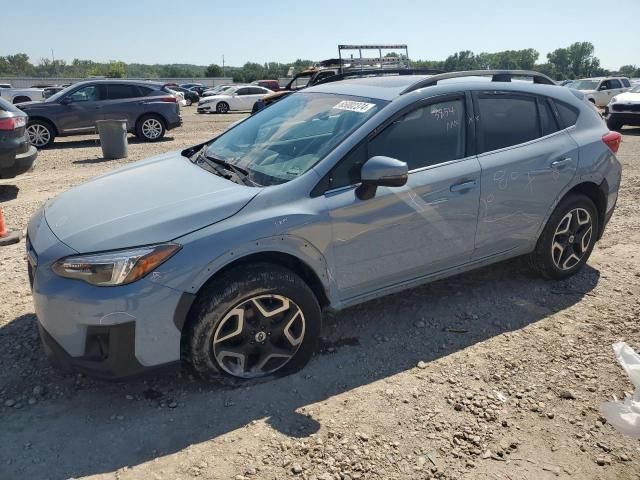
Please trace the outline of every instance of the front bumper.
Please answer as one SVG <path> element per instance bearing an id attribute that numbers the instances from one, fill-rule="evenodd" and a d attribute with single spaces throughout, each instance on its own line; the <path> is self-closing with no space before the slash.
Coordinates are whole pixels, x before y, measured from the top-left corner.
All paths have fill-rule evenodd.
<path id="1" fill-rule="evenodd" d="M 211 103 L 207 103 L 205 104 L 199 104 L 197 108 L 197 112 L 200 113 L 204 113 L 213 111 L 212 105 Z"/>
<path id="2" fill-rule="evenodd" d="M 150 369 L 168 365 L 180 361 L 181 330 L 194 296 L 150 281 L 144 278 L 131 284 L 114 287 L 96 287 L 81 281 L 61 278 L 52 271 L 51 265 L 60 258 L 77 253 L 56 238 L 46 222 L 41 210 L 30 221 L 27 240 L 27 257 L 29 261 L 29 273 L 36 313 L 46 354 L 55 362 L 103 378 L 120 378 L 138 374 Z"/>
<path id="3" fill-rule="evenodd" d="M 607 106 L 604 111 L 604 119 L 622 123 L 623 125 L 636 126 L 640 126 L 640 112 L 621 112 L 613 111 Z"/>

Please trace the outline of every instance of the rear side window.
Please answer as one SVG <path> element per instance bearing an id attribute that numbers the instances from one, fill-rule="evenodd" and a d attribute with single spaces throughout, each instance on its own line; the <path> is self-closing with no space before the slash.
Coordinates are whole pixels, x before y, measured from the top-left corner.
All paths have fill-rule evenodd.
<path id="1" fill-rule="evenodd" d="M 559 116 L 560 123 L 562 124 L 562 128 L 567 128 L 576 124 L 578 117 L 578 110 L 574 107 L 561 101 L 555 100 L 554 103 L 558 112 Z"/>
<path id="2" fill-rule="evenodd" d="M 621 79 L 621 81 L 624 87 L 630 87 L 630 82 L 629 80 L 625 78 L 626 79 Z"/>
<path id="3" fill-rule="evenodd" d="M 372 140 L 369 147 L 369 156 L 383 155 L 398 159 L 407 163 L 409 170 L 413 170 L 465 157 L 466 126 L 463 99 L 457 99 L 449 101 L 432 104 L 414 110 L 395 121 Z"/>
<path id="4" fill-rule="evenodd" d="M 154 91 L 152 88 L 137 85 L 136 88 L 138 91 L 138 96 L 142 97 L 147 95 Z M 159 90 L 158 93 L 161 93 Z"/>
<path id="5" fill-rule="evenodd" d="M 135 85 L 117 84 L 109 84 L 107 88 L 107 99 L 110 100 L 120 99 L 133 98 L 140 96 L 138 89 Z"/>
<path id="6" fill-rule="evenodd" d="M 480 117 L 480 126 L 478 134 L 480 153 L 499 149 L 531 141 L 539 137 L 538 117 L 535 97 L 514 95 L 494 94 L 481 94 L 477 100 Z"/>

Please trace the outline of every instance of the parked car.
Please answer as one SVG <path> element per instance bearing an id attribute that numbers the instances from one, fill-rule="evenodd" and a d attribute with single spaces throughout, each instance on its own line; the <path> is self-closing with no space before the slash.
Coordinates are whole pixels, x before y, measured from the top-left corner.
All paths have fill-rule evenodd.
<path id="1" fill-rule="evenodd" d="M 190 106 L 194 103 L 198 103 L 200 98 L 197 92 L 184 88 L 180 86 L 173 86 L 170 90 L 176 91 L 182 93 L 185 101 L 185 106 Z"/>
<path id="2" fill-rule="evenodd" d="M 197 111 L 199 113 L 226 113 L 230 111 L 251 111 L 255 102 L 272 92 L 264 87 L 256 86 L 243 86 L 230 88 L 218 94 L 204 97 L 199 101 Z"/>
<path id="3" fill-rule="evenodd" d="M 568 87 L 582 91 L 585 95 L 587 100 L 599 107 L 603 107 L 607 105 L 613 96 L 626 91 L 630 89 L 631 85 L 629 79 L 625 77 L 605 77 L 601 78 L 597 78 L 581 79 L 573 81 Z"/>
<path id="4" fill-rule="evenodd" d="M 216 95 L 221 93 L 232 88 L 234 88 L 239 86 L 243 86 L 245 85 L 219 85 L 210 89 L 204 91 L 201 97 L 204 97 Z"/>
<path id="5" fill-rule="evenodd" d="M 640 85 L 632 88 L 630 91 L 617 95 L 611 99 L 610 103 L 605 107 L 604 116 L 608 126 L 612 130 L 620 130 L 624 125 L 636 126 L 640 126 Z"/>
<path id="6" fill-rule="evenodd" d="M 0 83 L 0 89 L 8 89 L 12 88 L 12 85 L 8 83 Z"/>
<path id="7" fill-rule="evenodd" d="M 25 131 L 28 118 L 26 114 L 15 106 L 3 99 L 0 99 L 0 178 L 12 178 L 28 171 L 32 169 L 36 160 L 37 154 L 37 149 L 29 144 L 26 137 Z"/>
<path id="8" fill-rule="evenodd" d="M 205 86 L 201 83 L 182 83 L 184 84 L 180 84 L 179 86 L 186 89 L 189 89 L 193 87 L 203 87 Z"/>
<path id="9" fill-rule="evenodd" d="M 252 85 L 257 85 L 268 89 L 274 92 L 281 90 L 278 80 L 259 80 L 252 82 Z"/>
<path id="10" fill-rule="evenodd" d="M 488 71 L 354 79 L 315 86 L 281 100 L 205 143 L 135 163 L 74 188 L 46 203 L 29 221 L 27 244 L 28 267 L 40 332 L 47 354 L 55 361 L 97 376 L 120 377 L 186 359 L 202 377 L 247 379 L 298 370 L 311 358 L 321 331 L 322 309 L 338 310 L 427 282 L 525 254 L 534 270 L 546 278 L 565 279 L 581 270 L 615 209 L 622 168 L 615 155 L 621 135 L 610 131 L 581 93 L 554 85 L 548 77 L 530 72 Z M 536 83 L 505 82 L 505 78 L 534 74 Z M 463 75 L 490 75 L 486 83 Z"/>
<path id="11" fill-rule="evenodd" d="M 191 86 L 193 87 L 189 87 L 188 90 L 195 92 L 200 96 L 209 88 L 205 86 Z"/>
<path id="12" fill-rule="evenodd" d="M 56 93 L 57 93 L 63 90 L 67 86 L 52 86 L 44 88 L 43 94 L 43 98 L 45 99 L 50 97 Z"/>
<path id="13" fill-rule="evenodd" d="M 38 101 L 43 99 L 44 88 L 0 88 L 0 97 L 14 104 L 32 101 Z"/>
<path id="14" fill-rule="evenodd" d="M 53 142 L 55 137 L 94 133 L 97 120 L 126 118 L 129 132 L 135 133 L 142 141 L 159 141 L 166 132 L 181 125 L 180 109 L 176 98 L 169 94 L 163 83 L 142 81 L 120 80 L 91 80 L 77 83 L 53 95 L 42 102 L 30 102 L 17 105 L 30 116 L 26 130 L 30 143 L 39 148 L 45 148 Z"/>

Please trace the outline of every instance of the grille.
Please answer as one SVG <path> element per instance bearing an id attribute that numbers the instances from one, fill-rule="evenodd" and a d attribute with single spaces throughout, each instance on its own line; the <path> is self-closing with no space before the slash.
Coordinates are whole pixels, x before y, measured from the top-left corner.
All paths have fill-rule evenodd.
<path id="1" fill-rule="evenodd" d="M 613 111 L 621 112 L 623 111 L 640 112 L 640 104 L 633 104 L 629 105 L 619 104 L 615 104 L 611 107 Z"/>

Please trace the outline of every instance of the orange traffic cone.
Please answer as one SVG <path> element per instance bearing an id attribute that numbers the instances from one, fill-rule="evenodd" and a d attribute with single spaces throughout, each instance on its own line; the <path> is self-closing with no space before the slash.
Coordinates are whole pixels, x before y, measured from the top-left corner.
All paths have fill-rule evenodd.
<path id="1" fill-rule="evenodd" d="M 0 208 L 0 246 L 4 246 L 12 244 L 19 242 L 21 236 L 19 232 L 9 232 L 7 229 L 3 210 L 4 209 Z"/>

